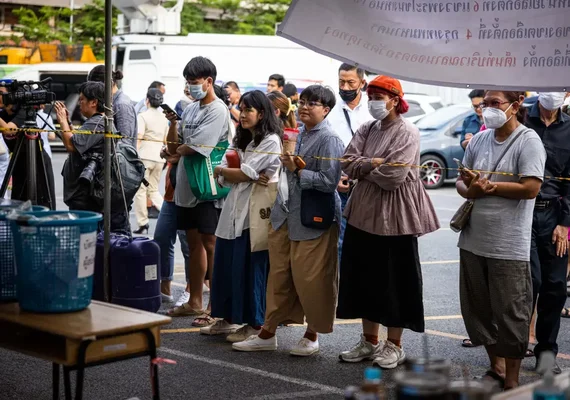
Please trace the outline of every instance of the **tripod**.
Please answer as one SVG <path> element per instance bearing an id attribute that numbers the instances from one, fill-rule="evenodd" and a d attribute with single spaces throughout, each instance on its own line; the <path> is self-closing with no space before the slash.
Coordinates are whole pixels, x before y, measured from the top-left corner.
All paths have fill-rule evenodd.
<path id="1" fill-rule="evenodd" d="M 19 193 L 14 196 L 14 187 L 19 186 L 13 183 L 12 197 L 21 200 L 30 200 L 32 204 L 37 205 L 39 199 L 42 204 L 54 209 L 54 200 L 51 195 L 51 190 L 45 166 L 44 155 L 39 140 L 40 132 L 26 132 L 27 129 L 39 129 L 36 122 L 37 112 L 33 107 L 25 107 L 26 114 L 25 121 L 22 127 L 18 130 L 16 142 L 7 170 L 4 180 L 0 189 L 0 198 L 4 198 L 10 180 L 18 163 L 23 164 L 26 170 L 26 197 Z M 38 195 L 38 176 L 42 179 L 46 190 L 41 199 Z M 21 152 L 24 145 L 26 150 L 25 160 L 21 161 L 22 156 Z M 38 154 L 40 162 L 38 164 Z M 46 198 L 44 202 L 44 195 Z"/>

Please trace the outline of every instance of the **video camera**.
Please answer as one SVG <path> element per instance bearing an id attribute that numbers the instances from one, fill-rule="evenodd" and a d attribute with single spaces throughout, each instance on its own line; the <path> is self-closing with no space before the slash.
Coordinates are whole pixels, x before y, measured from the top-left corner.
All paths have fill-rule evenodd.
<path id="1" fill-rule="evenodd" d="M 9 79 L 0 79 L 0 87 L 4 87 L 8 89 L 8 93 L 2 93 L 2 100 L 5 105 L 14 105 L 24 107 L 38 106 L 44 104 L 50 103 L 56 100 L 56 94 L 50 91 L 48 85 L 51 82 L 52 78 L 48 78 L 41 81 L 20 81 Z"/>

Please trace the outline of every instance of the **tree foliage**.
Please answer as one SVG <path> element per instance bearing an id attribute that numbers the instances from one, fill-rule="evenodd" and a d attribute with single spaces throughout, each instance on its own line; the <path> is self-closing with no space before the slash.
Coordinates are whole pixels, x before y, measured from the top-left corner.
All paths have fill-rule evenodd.
<path id="1" fill-rule="evenodd" d="M 93 0 L 91 4 L 86 5 L 81 9 L 75 11 L 74 26 L 74 43 L 86 44 L 91 46 L 96 56 L 101 60 L 104 56 L 105 21 L 105 13 L 104 0 Z M 117 18 L 119 13 L 117 9 L 113 7 L 113 32 L 116 32 Z"/>
<path id="2" fill-rule="evenodd" d="M 33 42 L 43 42 L 60 41 L 68 44 L 70 36 L 70 27 L 69 20 L 72 13 L 71 9 L 60 9 L 44 6 L 36 12 L 32 9 L 23 7 L 13 10 L 14 15 L 18 17 L 20 24 L 13 29 L 22 34 L 22 37 L 15 35 L 11 38 L 18 43 L 23 39 Z"/>
<path id="3" fill-rule="evenodd" d="M 181 34 L 186 35 L 190 33 L 213 33 L 273 35 L 275 31 L 275 25 L 283 20 L 290 0 L 196 0 L 192 2 L 186 2 L 181 13 Z M 72 11 L 67 8 L 42 7 L 36 12 L 28 7 L 13 11 L 20 20 L 16 30 L 22 33 L 24 39 L 34 42 L 44 42 L 59 41 L 63 43 L 69 43 L 71 27 L 69 21 Z M 98 58 L 102 58 L 104 54 L 104 35 L 105 29 L 104 0 L 94 0 L 81 9 L 73 11 L 74 18 L 73 31 L 73 43 L 89 44 Z M 118 10 L 113 8 L 113 32 L 116 29 Z M 175 0 L 164 4 L 167 8 L 175 5 Z"/>

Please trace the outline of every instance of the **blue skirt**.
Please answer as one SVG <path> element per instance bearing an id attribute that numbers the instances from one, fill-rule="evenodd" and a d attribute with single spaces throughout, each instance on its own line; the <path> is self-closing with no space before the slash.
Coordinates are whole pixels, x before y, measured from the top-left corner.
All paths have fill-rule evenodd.
<path id="1" fill-rule="evenodd" d="M 242 231 L 242 236 L 232 240 L 217 238 L 215 252 L 211 294 L 212 317 L 222 318 L 233 324 L 246 324 L 252 326 L 262 326 L 264 321 L 266 306 L 266 291 L 269 266 L 269 256 L 268 251 L 263 251 L 251 253 L 250 248 L 250 238 L 249 229 Z"/>

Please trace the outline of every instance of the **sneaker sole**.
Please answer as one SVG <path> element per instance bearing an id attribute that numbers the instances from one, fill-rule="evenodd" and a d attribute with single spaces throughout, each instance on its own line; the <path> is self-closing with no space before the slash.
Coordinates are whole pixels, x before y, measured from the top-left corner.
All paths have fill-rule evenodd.
<path id="1" fill-rule="evenodd" d="M 371 361 L 375 359 L 375 356 L 368 356 L 351 359 L 346 359 L 341 356 L 343 355 L 339 355 L 339 360 L 343 362 L 354 363 L 356 363 L 364 361 Z"/>
<path id="2" fill-rule="evenodd" d="M 268 351 L 273 351 L 277 350 L 277 346 L 267 347 L 244 348 L 239 348 L 232 346 L 232 349 L 238 351 L 245 352 L 249 352 Z"/>
<path id="3" fill-rule="evenodd" d="M 377 366 L 383 369 L 394 369 L 398 366 L 402 364 L 406 361 L 406 357 L 402 358 L 404 359 L 399 360 L 395 363 L 390 364 L 386 365 L 381 365 L 380 363 L 374 362 L 373 363 L 374 366 Z"/>
<path id="4" fill-rule="evenodd" d="M 316 350 L 310 353 L 307 353 L 295 352 L 295 350 L 291 350 L 290 353 L 291 356 L 300 357 L 307 357 L 315 354 L 319 352 L 319 349 L 316 349 Z"/>

